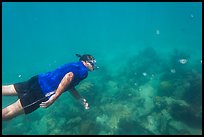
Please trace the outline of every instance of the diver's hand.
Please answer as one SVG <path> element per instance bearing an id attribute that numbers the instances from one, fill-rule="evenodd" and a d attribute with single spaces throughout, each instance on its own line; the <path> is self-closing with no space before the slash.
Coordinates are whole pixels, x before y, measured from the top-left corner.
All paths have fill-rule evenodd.
<path id="1" fill-rule="evenodd" d="M 84 105 L 85 109 L 89 109 L 89 106 L 87 102 L 86 103 L 86 99 L 82 98 L 79 99 L 79 100 L 82 105 Z"/>
<path id="2" fill-rule="evenodd" d="M 50 99 L 44 102 L 41 102 L 40 107 L 45 108 L 49 107 L 52 103 L 53 105 L 53 103 L 55 99 L 54 100 L 55 96 L 56 95 L 53 95 L 49 98 Z"/>

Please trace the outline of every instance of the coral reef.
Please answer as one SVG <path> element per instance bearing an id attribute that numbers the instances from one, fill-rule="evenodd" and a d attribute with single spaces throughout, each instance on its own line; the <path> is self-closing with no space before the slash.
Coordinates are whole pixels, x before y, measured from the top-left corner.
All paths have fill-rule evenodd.
<path id="1" fill-rule="evenodd" d="M 81 83 L 80 84 L 77 88 L 80 92 L 87 92 L 91 90 L 93 88 L 94 84 L 92 82 L 86 81 Z"/>
<path id="2" fill-rule="evenodd" d="M 158 88 L 158 95 L 163 96 L 171 96 L 173 93 L 174 89 L 174 85 L 169 81 L 161 81 Z"/>
<path id="3" fill-rule="evenodd" d="M 12 124 L 8 124 L 8 127 L 19 129 L 16 133 L 23 134 L 41 134 L 58 135 L 63 134 L 80 135 L 91 135 L 95 134 L 100 135 L 115 135 L 119 134 L 124 135 L 160 135 L 164 134 L 169 135 L 185 135 L 202 134 L 202 72 L 198 71 L 197 67 L 192 68 L 191 64 L 189 63 L 190 55 L 184 52 L 177 51 L 169 56 L 167 60 L 162 58 L 153 48 L 148 47 L 126 61 L 126 65 L 115 75 L 109 72 L 110 68 L 102 66 L 103 70 L 100 71 L 101 74 L 93 77 L 79 84 L 77 88 L 81 94 L 85 97 L 90 105 L 90 110 L 84 110 L 80 103 L 77 102 L 74 98 L 63 95 L 59 100 L 46 110 L 39 109 L 29 117 L 23 119 L 19 119 Z M 24 123 L 31 122 L 32 128 L 28 126 L 23 130 L 24 124 L 22 123 L 18 123 L 18 120 L 24 122 Z M 6 132 L 14 133 L 12 130 L 7 129 Z M 35 115 L 35 119 L 31 117 Z M 1 129 L 5 131 L 6 128 Z"/>

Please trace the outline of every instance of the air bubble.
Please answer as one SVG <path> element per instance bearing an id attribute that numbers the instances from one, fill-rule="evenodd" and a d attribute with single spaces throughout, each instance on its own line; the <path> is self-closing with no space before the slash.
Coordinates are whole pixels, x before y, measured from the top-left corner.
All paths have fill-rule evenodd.
<path id="1" fill-rule="evenodd" d="M 157 29 L 156 31 L 156 35 L 160 35 L 160 30 Z"/>

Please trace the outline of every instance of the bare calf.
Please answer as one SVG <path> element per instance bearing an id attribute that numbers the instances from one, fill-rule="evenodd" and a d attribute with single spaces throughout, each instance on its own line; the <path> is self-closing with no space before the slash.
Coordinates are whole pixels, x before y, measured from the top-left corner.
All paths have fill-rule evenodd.
<path id="1" fill-rule="evenodd" d="M 10 105 L 2 110 L 2 121 L 10 120 L 15 117 L 19 115 L 24 114 L 24 110 L 21 104 L 19 98 L 16 102 Z"/>

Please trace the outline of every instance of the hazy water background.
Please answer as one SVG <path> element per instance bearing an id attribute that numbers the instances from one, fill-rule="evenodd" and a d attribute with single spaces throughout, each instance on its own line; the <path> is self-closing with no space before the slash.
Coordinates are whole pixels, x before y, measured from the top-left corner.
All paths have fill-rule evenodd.
<path id="1" fill-rule="evenodd" d="M 40 108 L 31 114 L 24 116 L 20 116 L 10 121 L 2 123 L 2 134 L 107 134 L 202 134 L 202 127 L 199 122 L 197 127 L 183 131 L 182 128 L 178 130 L 172 131 L 171 127 L 176 124 L 165 124 L 166 130 L 160 132 L 158 124 L 152 127 L 145 125 L 136 125 L 143 121 L 137 121 L 138 113 L 142 115 L 143 110 L 136 107 L 139 102 L 133 97 L 138 97 L 136 93 L 140 91 L 142 87 L 148 87 L 148 83 L 155 92 L 151 97 L 161 97 L 166 96 L 187 101 L 184 97 L 192 95 L 200 95 L 202 90 L 202 86 L 197 86 L 201 84 L 202 68 L 202 2 L 178 3 L 167 2 L 125 3 L 104 3 L 94 3 L 84 2 L 74 3 L 70 2 L 66 3 L 30 2 L 28 3 L 2 2 L 2 85 L 24 81 L 36 74 L 52 70 L 65 63 L 79 60 L 75 56 L 76 53 L 82 54 L 87 53 L 94 55 L 100 68 L 99 70 L 89 73 L 89 77 L 81 83 L 86 83 L 78 87 L 83 89 L 80 93 L 85 96 L 90 103 L 90 110 L 86 111 L 74 100 L 68 92 L 63 94 L 52 106 L 47 109 Z M 171 81 L 170 77 L 162 83 L 162 75 L 176 69 L 174 78 L 182 80 L 192 85 L 191 81 L 196 82 L 197 89 L 184 96 L 169 95 L 159 94 L 160 90 L 166 88 L 172 92 L 172 87 L 176 87 L 177 83 L 171 84 L 164 82 Z M 169 60 L 173 60 L 176 55 L 180 59 L 187 59 L 187 64 L 179 68 L 178 74 L 176 65 L 180 65 L 177 60 L 171 66 Z M 2 97 L 2 108 L 15 101 L 17 97 Z M 151 123 L 149 119 L 159 115 L 156 111 L 148 115 L 144 115 L 144 121 Z M 121 110 L 111 110 L 111 108 L 121 108 L 128 113 L 116 117 L 115 113 L 120 113 Z M 156 79 L 151 77 L 147 80 L 141 76 L 137 77 L 139 73 L 153 76 L 158 74 Z M 190 109 L 192 104 L 199 106 L 199 111 L 202 107 L 201 102 L 190 102 Z M 179 72 L 188 73 L 189 79 L 185 78 L 186 75 L 179 75 Z M 188 89 L 182 88 L 184 92 L 188 90 L 192 87 L 187 85 Z M 200 78 L 194 80 L 194 74 Z M 174 116 L 177 118 L 174 122 L 180 121 L 178 117 Z M 159 61 L 165 64 L 160 66 Z M 178 55 L 174 50 L 178 49 Z M 137 62 L 141 68 L 137 68 Z M 133 125 L 125 129 L 131 123 Z M 150 81 L 153 81 L 153 87 Z M 157 82 L 159 86 L 155 86 Z M 109 123 L 106 121 L 114 121 Z"/>

